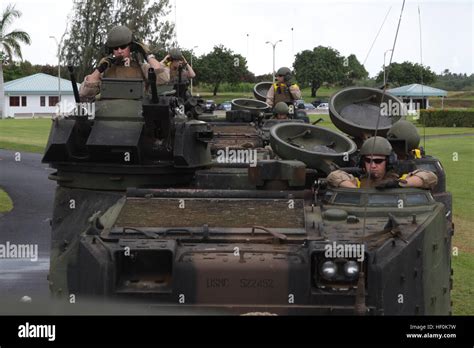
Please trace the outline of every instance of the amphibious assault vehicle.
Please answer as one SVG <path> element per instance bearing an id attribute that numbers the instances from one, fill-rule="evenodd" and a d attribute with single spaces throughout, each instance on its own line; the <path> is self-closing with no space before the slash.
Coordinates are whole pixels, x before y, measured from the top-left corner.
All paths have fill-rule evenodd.
<path id="1" fill-rule="evenodd" d="M 49 278 L 51 293 L 60 296 L 76 295 L 147 302 L 154 305 L 175 305 L 226 310 L 232 313 L 405 315 L 450 314 L 451 267 L 450 254 L 452 227 L 450 222 L 451 202 L 445 187 L 444 172 L 438 160 L 432 157 L 406 158 L 397 164 L 404 168 L 429 168 L 438 174 L 439 184 L 433 192 L 417 189 L 334 189 L 327 186 L 325 179 L 328 173 L 338 167 L 356 173 L 357 148 L 362 138 L 373 134 L 383 98 L 397 104 L 402 102 L 378 90 L 365 88 L 346 89 L 333 96 L 330 110 L 333 123 L 349 136 L 300 121 L 265 119 L 266 108 L 260 109 L 250 101 L 237 100 L 224 120 L 202 121 L 186 115 L 179 97 L 152 90 L 151 96 L 144 94 L 143 80 L 103 79 L 100 100 L 95 101 L 95 117 L 72 116 L 54 120 L 43 160 L 57 170 L 49 178 L 57 182 L 52 223 L 51 261 Z M 402 116 L 389 114 L 378 127 L 378 135 L 384 135 Z M 410 153 L 403 139 L 395 139 L 399 153 Z"/>

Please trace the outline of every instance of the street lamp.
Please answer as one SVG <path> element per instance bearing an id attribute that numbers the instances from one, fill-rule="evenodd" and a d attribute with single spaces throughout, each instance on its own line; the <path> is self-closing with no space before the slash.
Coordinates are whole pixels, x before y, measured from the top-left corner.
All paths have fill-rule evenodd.
<path id="1" fill-rule="evenodd" d="M 273 78 L 272 83 L 276 82 L 275 81 L 275 51 L 276 45 L 280 42 L 282 42 L 282 40 L 279 40 L 273 43 L 269 41 L 266 42 L 266 44 L 271 44 L 273 48 L 273 70 L 272 74 Z"/>
<path id="2" fill-rule="evenodd" d="M 58 66 L 58 101 L 61 102 L 61 89 L 60 78 L 61 80 L 60 73 L 60 44 L 56 38 L 55 36 L 50 36 L 48 37 L 54 39 L 56 43 L 58 48 L 57 48 Z"/>
<path id="3" fill-rule="evenodd" d="M 384 52 L 383 72 L 383 80 L 384 84 L 383 85 L 385 90 L 386 84 L 386 74 L 385 70 L 386 66 L 385 68 L 386 53 L 387 53 L 394 50 L 390 49 Z"/>
<path id="4" fill-rule="evenodd" d="M 246 57 L 248 62 L 249 50 L 249 33 L 246 34 L 247 40 L 247 52 Z"/>
<path id="5" fill-rule="evenodd" d="M 194 46 L 191 50 L 191 69 L 193 66 L 193 50 L 197 48 L 198 48 L 198 46 Z M 191 95 L 193 94 L 193 80 L 191 77 L 190 81 L 190 85 Z"/>

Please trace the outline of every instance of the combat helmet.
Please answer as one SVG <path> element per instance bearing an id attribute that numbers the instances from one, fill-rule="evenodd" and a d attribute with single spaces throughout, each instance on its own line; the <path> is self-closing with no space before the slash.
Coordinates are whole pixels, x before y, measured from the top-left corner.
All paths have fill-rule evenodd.
<path id="1" fill-rule="evenodd" d="M 183 59 L 183 56 L 181 50 L 178 48 L 171 48 L 169 52 L 171 59 L 175 60 L 179 60 Z"/>
<path id="2" fill-rule="evenodd" d="M 284 76 L 289 75 L 291 76 L 291 70 L 287 67 L 283 67 L 279 68 L 276 74 L 277 76 L 280 75 Z"/>
<path id="3" fill-rule="evenodd" d="M 420 136 L 415 126 L 410 122 L 405 120 L 401 120 L 392 125 L 387 134 L 387 139 L 392 139 L 405 140 L 407 146 L 407 150 L 410 151 L 414 149 L 418 148 L 420 141 Z"/>
<path id="4" fill-rule="evenodd" d="M 273 110 L 274 114 L 287 114 L 289 113 L 289 109 L 288 105 L 284 102 L 278 102 L 275 106 Z"/>
<path id="5" fill-rule="evenodd" d="M 379 155 L 390 156 L 392 152 L 392 147 L 388 140 L 384 138 L 379 136 L 375 136 L 368 139 L 364 142 L 360 149 L 360 156 L 375 155 Z"/>
<path id="6" fill-rule="evenodd" d="M 131 30 L 127 27 L 125 26 L 115 26 L 109 31 L 106 43 L 106 46 L 110 49 L 121 46 L 129 44 L 133 41 L 133 34 Z"/>

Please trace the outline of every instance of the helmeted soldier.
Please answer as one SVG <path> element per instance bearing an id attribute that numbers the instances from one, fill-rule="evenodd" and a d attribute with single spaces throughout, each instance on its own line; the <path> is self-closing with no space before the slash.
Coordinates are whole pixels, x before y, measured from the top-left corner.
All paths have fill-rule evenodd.
<path id="1" fill-rule="evenodd" d="M 80 87 L 79 93 L 81 97 L 92 98 L 98 94 L 100 89 L 100 84 L 102 77 L 111 78 L 140 78 L 146 80 L 148 75 L 148 68 L 153 67 L 157 76 L 157 84 L 166 84 L 169 80 L 169 71 L 158 61 L 145 44 L 135 41 L 132 32 L 125 26 L 115 26 L 109 31 L 106 45 L 109 55 L 101 59 L 92 74 L 86 76 Z M 146 62 L 141 64 L 132 56 L 132 52 L 136 52 L 140 54 Z"/>
<path id="2" fill-rule="evenodd" d="M 277 119 L 287 119 L 288 117 L 289 112 L 289 108 L 287 104 L 284 102 L 278 102 L 275 106 L 273 110 L 274 118 Z"/>
<path id="3" fill-rule="evenodd" d="M 416 170 L 400 177 L 393 168 L 396 157 L 388 140 L 379 136 L 369 138 L 365 141 L 360 149 L 361 165 L 364 173 L 360 178 L 356 178 L 352 175 L 340 170 L 333 171 L 328 175 L 327 180 L 330 186 L 335 187 L 358 188 L 358 187 L 365 188 L 375 187 L 380 189 L 387 188 L 414 187 L 432 189 L 437 183 L 437 176 L 432 172 L 424 170 Z"/>
<path id="4" fill-rule="evenodd" d="M 170 79 L 170 83 L 175 84 L 179 82 L 179 72 L 181 69 L 181 80 L 183 83 L 188 81 L 196 76 L 196 74 L 183 55 L 180 49 L 176 48 L 171 48 L 169 54 L 160 62 L 164 65 L 168 67 L 169 71 Z"/>
<path id="5" fill-rule="evenodd" d="M 296 100 L 301 98 L 301 92 L 297 84 L 292 84 L 291 80 L 292 78 L 291 70 L 286 67 L 281 67 L 276 74 L 276 82 L 272 84 L 266 95 L 266 103 L 271 107 L 275 106 L 278 102 L 283 102 L 287 104 L 292 104 Z"/>
<path id="6" fill-rule="evenodd" d="M 397 149 L 397 156 L 401 159 L 422 158 L 422 151 L 419 147 L 420 141 L 420 136 L 416 127 L 413 123 L 405 120 L 399 120 L 390 128 L 387 134 L 387 139 L 392 140 L 402 140 L 406 144 L 406 148 L 401 149 Z"/>

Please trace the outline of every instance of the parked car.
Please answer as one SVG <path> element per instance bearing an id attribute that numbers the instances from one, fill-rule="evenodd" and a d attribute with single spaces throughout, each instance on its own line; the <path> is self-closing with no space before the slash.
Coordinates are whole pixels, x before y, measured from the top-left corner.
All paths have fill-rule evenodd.
<path id="1" fill-rule="evenodd" d="M 316 108 L 316 109 L 320 109 L 327 110 L 329 107 L 328 103 L 320 103 Z"/>
<path id="2" fill-rule="evenodd" d="M 310 103 L 304 103 L 305 109 L 306 110 L 312 110 L 316 109 L 314 105 Z"/>
<path id="3" fill-rule="evenodd" d="M 230 101 L 224 101 L 224 102 L 220 104 L 217 106 L 217 110 L 219 110 L 230 111 L 232 107 L 232 105 Z"/>
<path id="4" fill-rule="evenodd" d="M 295 100 L 294 103 L 295 107 L 297 107 L 301 104 L 305 104 L 305 101 L 301 99 L 299 100 Z"/>
<path id="5" fill-rule="evenodd" d="M 206 100 L 203 109 L 203 111 L 207 113 L 211 113 L 216 109 L 216 105 L 214 101 L 215 100 Z"/>
<path id="6" fill-rule="evenodd" d="M 315 105 L 316 109 L 320 104 L 324 103 L 328 103 L 327 102 L 326 100 L 318 99 L 316 101 L 315 99 L 312 103 L 314 107 Z"/>

